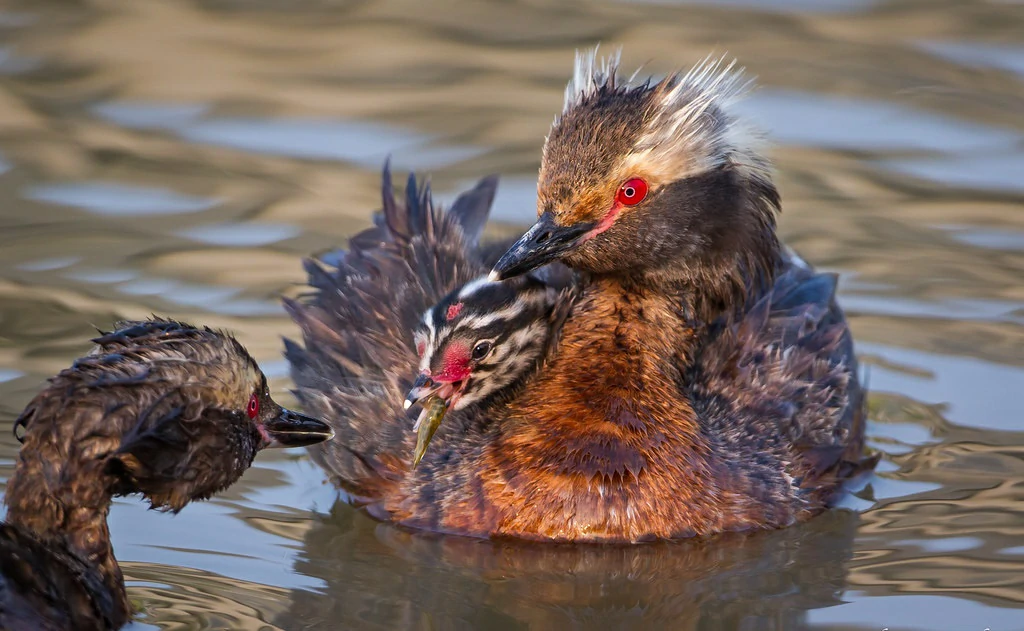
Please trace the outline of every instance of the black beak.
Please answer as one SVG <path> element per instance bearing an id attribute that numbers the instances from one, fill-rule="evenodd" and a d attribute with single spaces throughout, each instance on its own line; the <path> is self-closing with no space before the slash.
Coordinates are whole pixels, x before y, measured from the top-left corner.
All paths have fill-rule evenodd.
<path id="1" fill-rule="evenodd" d="M 265 422 L 263 428 L 266 434 L 271 440 L 268 448 L 296 447 L 313 445 L 334 438 L 334 432 L 325 422 L 282 408 L 279 415 Z"/>
<path id="2" fill-rule="evenodd" d="M 441 384 L 437 384 L 428 376 L 424 374 L 420 374 L 415 381 L 404 403 L 404 408 L 407 410 L 415 404 L 437 391 Z"/>
<path id="3" fill-rule="evenodd" d="M 538 268 L 569 253 L 581 244 L 583 237 L 595 227 L 596 223 L 586 222 L 563 227 L 556 224 L 551 213 L 546 212 L 541 215 L 536 223 L 506 252 L 494 266 L 489 277 L 493 282 L 517 276 Z"/>

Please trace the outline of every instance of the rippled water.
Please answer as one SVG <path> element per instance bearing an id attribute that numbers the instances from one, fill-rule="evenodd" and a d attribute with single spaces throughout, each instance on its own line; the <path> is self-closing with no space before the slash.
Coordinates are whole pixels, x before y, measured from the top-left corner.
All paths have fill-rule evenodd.
<path id="1" fill-rule="evenodd" d="M 342 243 L 377 204 L 378 167 L 389 152 L 397 168 L 427 171 L 443 199 L 487 172 L 503 174 L 495 215 L 507 223 L 524 224 L 532 214 L 540 144 L 560 103 L 574 48 L 598 42 L 625 46 L 625 62 L 660 74 L 716 51 L 736 54 L 763 85 L 745 107 L 775 138 L 785 238 L 817 266 L 842 272 L 842 293 L 873 388 L 868 442 L 884 456 L 877 473 L 839 510 L 788 531 L 628 548 L 527 546 L 415 535 L 379 524 L 343 504 L 301 451 L 263 455 L 237 487 L 176 517 L 148 512 L 133 498 L 117 501 L 110 524 L 139 617 L 136 629 L 560 628 L 1024 630 L 1024 281 L 1024 6 L 1015 1 L 813 0 L 652 2 L 252 0 L 145 2 L 7 1 L 0 9 L 0 425 L 8 425 L 46 377 L 86 350 L 92 326 L 155 312 L 236 330 L 272 375 L 279 391 L 287 386 L 279 336 L 295 334 L 277 299 L 300 291 L 301 255 Z M 0 430 L 0 476 L 9 477 L 17 443 Z"/>

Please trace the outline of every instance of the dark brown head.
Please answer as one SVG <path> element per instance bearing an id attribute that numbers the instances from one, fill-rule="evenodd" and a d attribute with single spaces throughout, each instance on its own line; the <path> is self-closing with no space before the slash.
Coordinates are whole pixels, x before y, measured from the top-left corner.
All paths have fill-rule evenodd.
<path id="1" fill-rule="evenodd" d="M 684 75 L 674 74 L 657 83 L 624 81 L 617 77 L 618 55 L 598 62 L 595 51 L 577 55 L 575 74 L 567 89 L 563 113 L 556 119 L 545 143 L 538 187 L 539 220 L 494 267 L 492 279 L 511 277 L 558 258 L 577 270 L 660 281 L 699 280 L 717 267 L 735 265 L 737 259 L 772 257 L 777 249 L 774 233 L 778 194 L 770 178 L 767 162 L 759 155 L 757 136 L 732 113 L 733 103 L 743 94 L 746 84 L 731 63 L 723 67 L 720 61 L 705 60 Z"/>
<path id="2" fill-rule="evenodd" d="M 74 493 L 107 488 L 111 494 L 143 493 L 154 506 L 178 511 L 192 499 L 204 499 L 235 482 L 251 464 L 257 452 L 266 447 L 311 445 L 334 435 L 326 424 L 282 408 L 271 399 L 265 376 L 243 346 L 227 334 L 166 320 L 119 323 L 117 329 L 94 340 L 98 347 L 52 379 L 50 385 L 32 401 L 15 424 L 24 430 L 22 453 L 12 485 L 18 487 L 20 477 L 71 480 L 51 493 L 68 495 L 61 503 L 75 503 Z M 44 494 L 44 488 L 26 489 L 8 495 Z M 102 488 L 87 482 L 85 478 L 106 478 Z M 77 488 L 72 480 L 82 478 Z"/>

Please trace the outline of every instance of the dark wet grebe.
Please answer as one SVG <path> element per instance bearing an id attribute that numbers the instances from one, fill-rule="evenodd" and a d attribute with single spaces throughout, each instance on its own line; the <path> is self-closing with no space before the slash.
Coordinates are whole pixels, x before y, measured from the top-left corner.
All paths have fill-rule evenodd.
<path id="1" fill-rule="evenodd" d="M 230 336 L 172 321 L 123 322 L 116 330 L 94 340 L 99 347 L 50 380 L 49 386 L 35 397 L 15 423 L 25 431 L 16 469 L 6 488 L 7 521 L 0 526 L 0 628 L 13 631 L 117 629 L 129 621 L 130 611 L 122 574 L 113 553 L 106 521 L 112 496 L 142 492 L 156 508 L 177 511 L 193 500 L 206 498 L 234 483 L 251 464 L 258 451 L 266 447 L 312 445 L 333 435 L 324 423 L 281 408 L 270 397 L 265 377 L 246 350 Z"/>

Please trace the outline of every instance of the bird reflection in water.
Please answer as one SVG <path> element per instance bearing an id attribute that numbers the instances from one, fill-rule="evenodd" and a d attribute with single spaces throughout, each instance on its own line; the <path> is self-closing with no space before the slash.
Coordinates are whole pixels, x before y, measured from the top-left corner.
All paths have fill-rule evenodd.
<path id="1" fill-rule="evenodd" d="M 859 515 L 845 510 L 834 510 L 804 524 L 776 531 L 726 534 L 710 538 L 636 545 L 574 545 L 482 540 L 411 532 L 375 521 L 339 502 L 331 515 L 317 522 L 306 535 L 295 572 L 324 580 L 325 586 L 318 591 L 294 590 L 290 611 L 274 622 L 284 628 L 333 629 L 357 624 L 387 628 L 432 629 L 487 628 L 592 629 L 599 628 L 746 629 L 793 630 L 807 628 L 806 610 L 841 604 Z"/>

